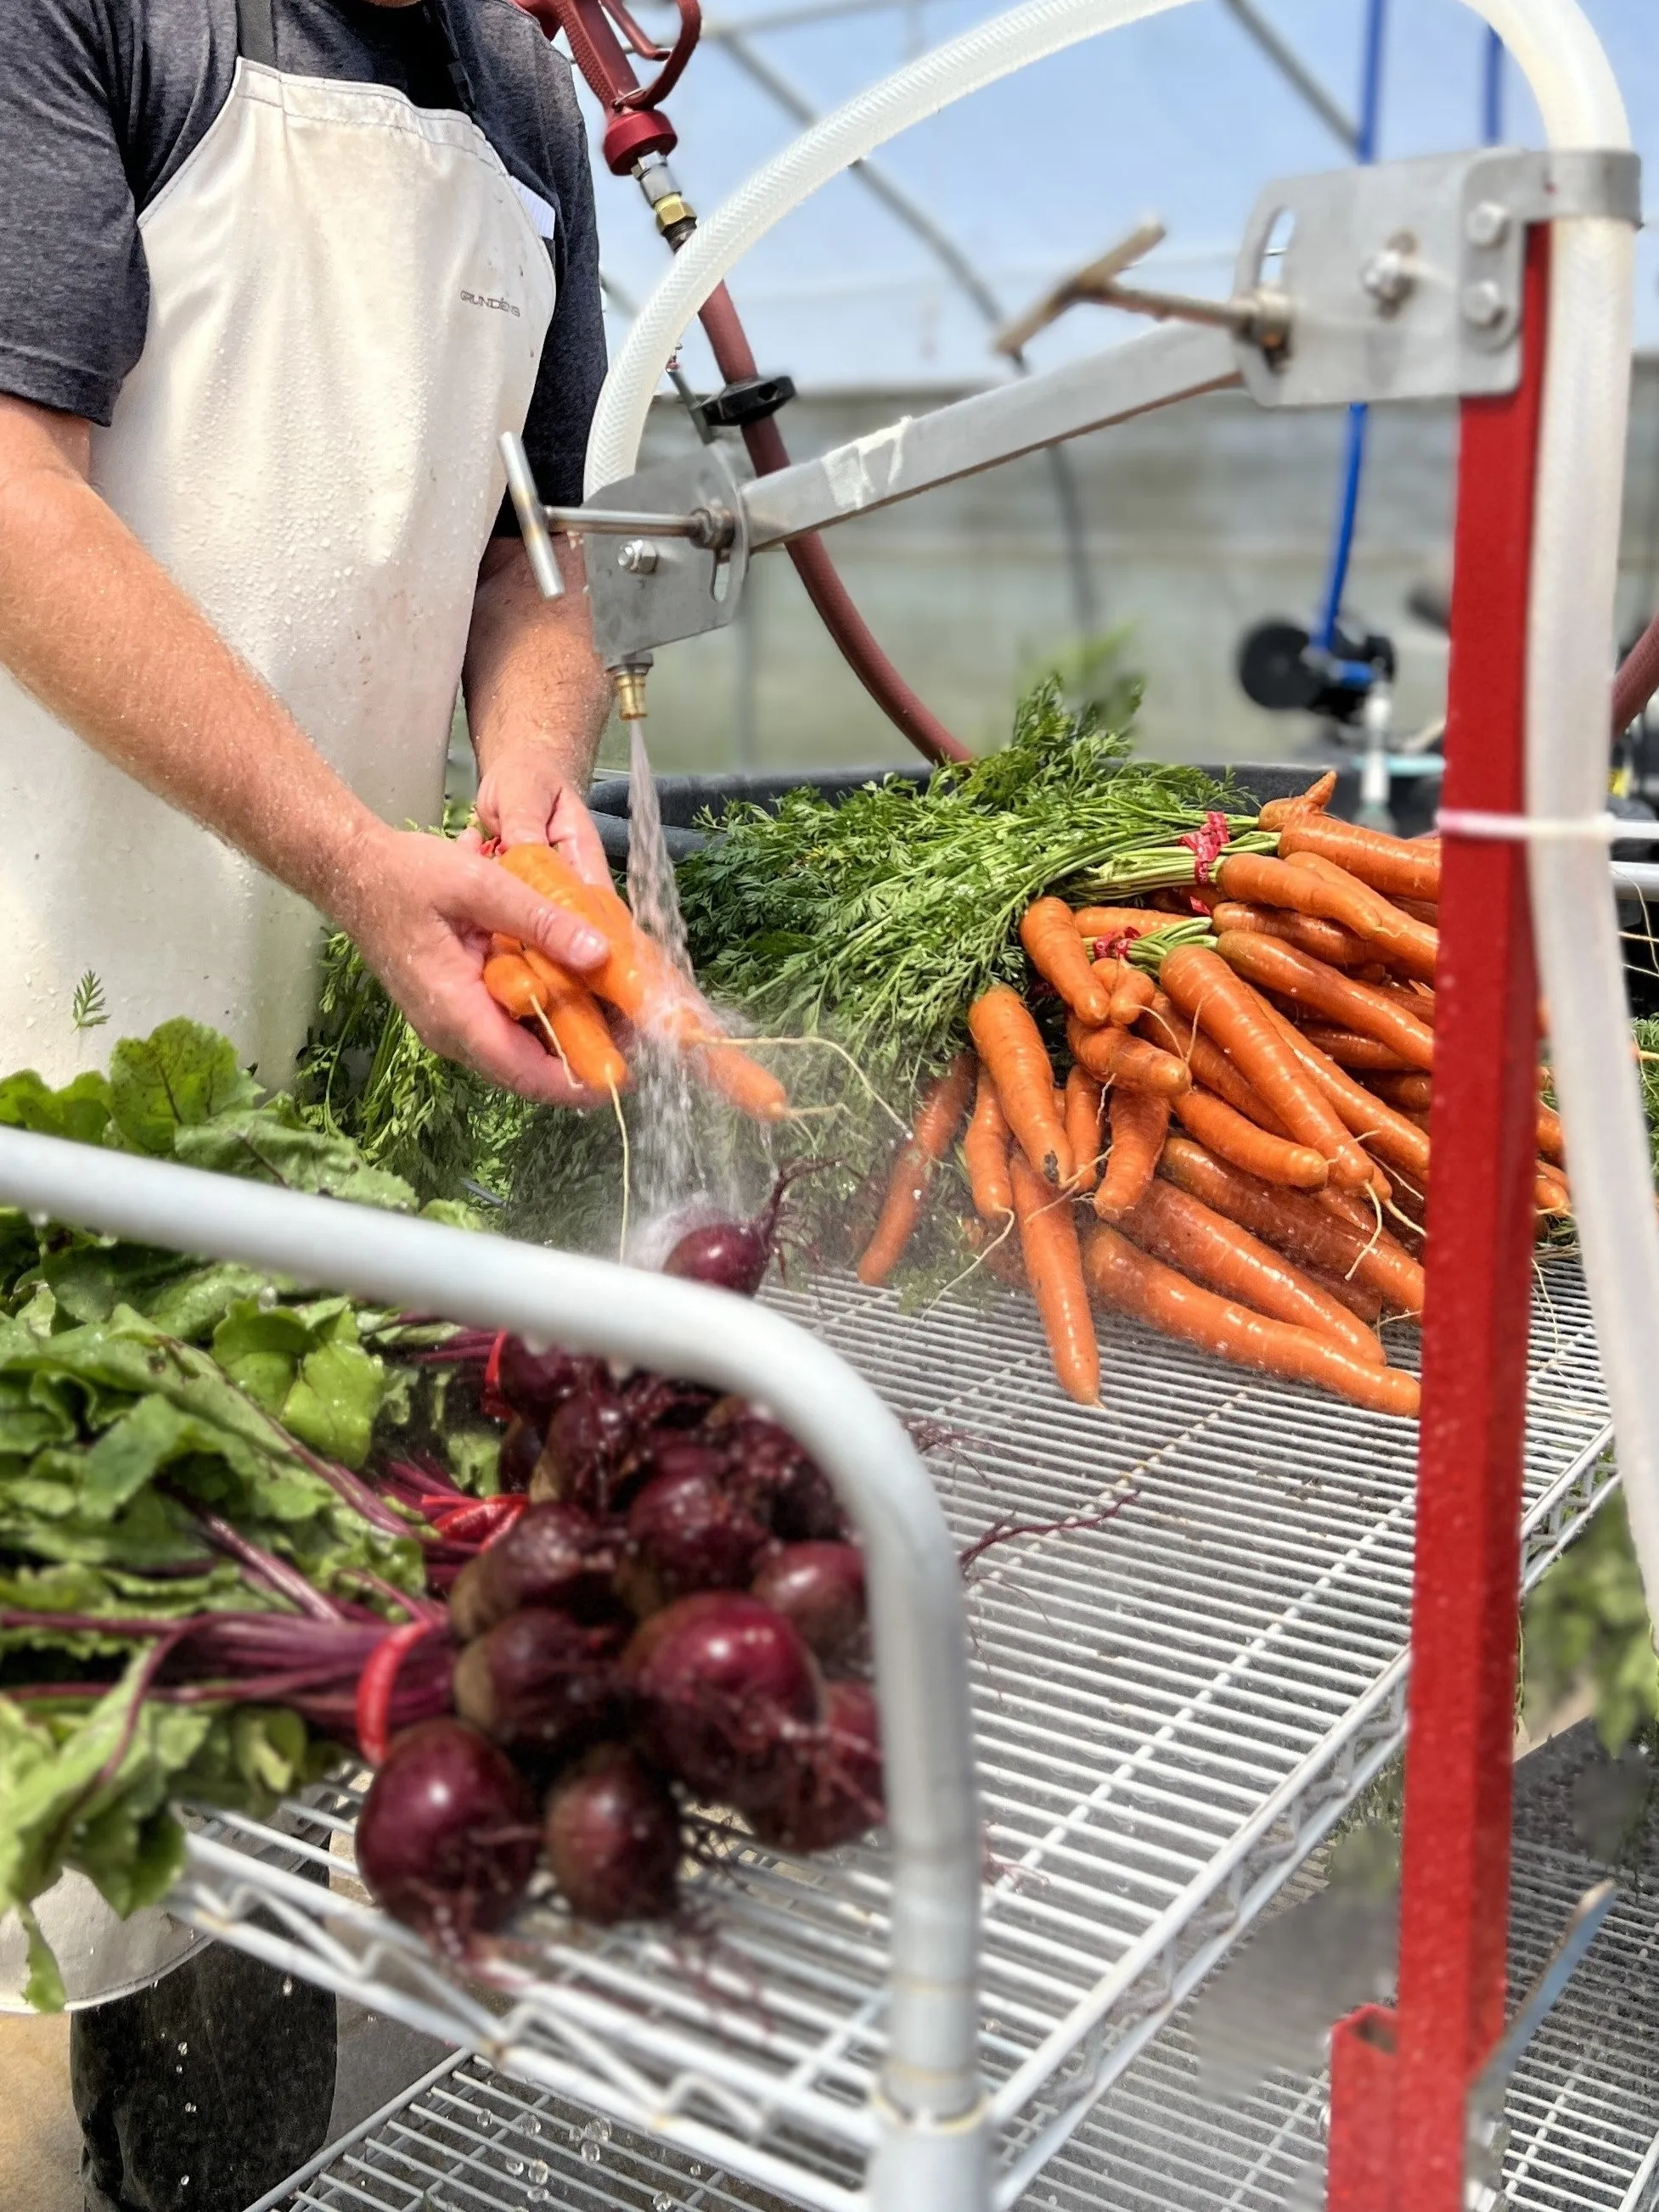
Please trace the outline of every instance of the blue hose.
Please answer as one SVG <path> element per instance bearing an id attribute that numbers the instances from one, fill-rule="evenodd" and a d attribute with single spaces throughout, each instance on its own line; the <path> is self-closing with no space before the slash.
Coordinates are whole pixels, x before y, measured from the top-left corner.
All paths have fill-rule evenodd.
<path id="1" fill-rule="evenodd" d="M 1352 557 L 1364 460 L 1369 408 L 1363 403 L 1352 405 L 1348 411 L 1345 458 L 1336 526 L 1321 618 L 1313 641 L 1327 655 L 1334 647 Z M 1356 158 L 1364 166 L 1375 162 L 1377 152 L 1387 0 L 1368 0 Z"/>
<path id="2" fill-rule="evenodd" d="M 1486 35 L 1482 94 L 1482 129 L 1484 143 L 1492 147 L 1502 143 L 1504 134 L 1504 69 L 1505 48 L 1499 33 L 1489 29 Z"/>

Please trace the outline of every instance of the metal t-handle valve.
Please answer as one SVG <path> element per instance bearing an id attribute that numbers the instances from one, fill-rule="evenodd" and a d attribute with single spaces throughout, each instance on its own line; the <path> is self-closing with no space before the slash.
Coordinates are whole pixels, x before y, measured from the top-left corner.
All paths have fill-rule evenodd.
<path id="1" fill-rule="evenodd" d="M 649 574 L 658 564 L 653 538 L 684 539 L 702 551 L 725 554 L 734 544 L 738 520 L 732 510 L 716 502 L 701 504 L 683 514 L 545 505 L 540 498 L 520 436 L 505 432 L 501 440 L 508 484 L 533 575 L 545 599 L 562 597 L 564 588 L 552 542 L 552 534 L 623 536 L 631 541 L 619 563 L 633 574 Z"/>
<path id="2" fill-rule="evenodd" d="M 1255 344 L 1270 361 L 1288 346 L 1290 326 L 1288 301 L 1271 287 L 1261 286 L 1254 293 L 1222 301 L 1127 286 L 1119 281 L 1122 274 L 1165 239 L 1165 227 L 1154 218 L 1141 224 L 1099 258 L 1062 281 L 1023 315 L 1002 328 L 994 341 L 996 349 L 1012 357 L 1023 351 L 1032 337 L 1073 305 L 1086 302 L 1224 329 Z"/>

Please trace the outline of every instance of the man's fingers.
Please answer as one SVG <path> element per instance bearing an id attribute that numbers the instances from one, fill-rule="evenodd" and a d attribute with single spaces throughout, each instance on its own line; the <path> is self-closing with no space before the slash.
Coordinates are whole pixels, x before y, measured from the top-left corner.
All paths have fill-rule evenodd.
<path id="1" fill-rule="evenodd" d="M 474 879 L 462 904 L 452 910 L 453 918 L 529 943 L 562 965 L 580 974 L 602 964 L 610 949 L 604 935 L 578 916 L 538 896 L 505 868 L 482 862 L 471 874 Z"/>
<path id="2" fill-rule="evenodd" d="M 465 1059 L 479 1073 L 527 1098 L 562 1107 L 589 1108 L 601 1102 L 605 1094 L 595 1094 L 574 1080 L 556 1057 L 547 1051 L 531 1034 L 494 1009 L 492 1001 L 489 1014 L 465 1026 L 459 1042 Z"/>
<path id="3" fill-rule="evenodd" d="M 552 813 L 549 842 L 557 846 L 580 878 L 595 887 L 610 889 L 612 882 L 609 861 L 599 833 L 588 810 L 571 786 L 562 787 Z"/>

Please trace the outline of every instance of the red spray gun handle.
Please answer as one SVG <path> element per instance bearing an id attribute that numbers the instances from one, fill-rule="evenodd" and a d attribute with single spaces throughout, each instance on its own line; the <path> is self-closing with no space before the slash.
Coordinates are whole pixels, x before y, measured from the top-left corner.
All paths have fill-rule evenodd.
<path id="1" fill-rule="evenodd" d="M 627 174 L 647 154 L 667 155 L 678 142 L 672 125 L 657 107 L 678 82 L 702 36 L 701 0 L 676 0 L 680 26 L 672 50 L 657 46 L 637 25 L 623 0 L 518 0 L 536 18 L 550 40 L 562 30 L 576 64 L 594 95 L 610 112 L 602 149 L 607 165 L 617 175 Z M 664 64 L 648 84 L 641 86 L 629 59 L 629 56 Z"/>

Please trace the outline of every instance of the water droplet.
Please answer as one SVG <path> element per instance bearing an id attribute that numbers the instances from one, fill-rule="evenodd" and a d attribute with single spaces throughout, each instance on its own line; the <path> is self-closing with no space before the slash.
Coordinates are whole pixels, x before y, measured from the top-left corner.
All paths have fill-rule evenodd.
<path id="1" fill-rule="evenodd" d="M 286 1997 L 292 1995 L 294 1988 L 294 1983 L 292 1976 L 284 1976 L 282 1984 L 282 1995 Z"/>
<path id="2" fill-rule="evenodd" d="M 261 1309 L 267 1310 L 273 1309 L 277 1302 L 277 1292 L 274 1286 L 267 1284 L 262 1286 L 257 1294 L 257 1303 Z"/>
<path id="3" fill-rule="evenodd" d="M 534 2187 L 528 2193 L 529 2201 L 533 2203 L 544 2203 L 550 2201 L 549 2193 L 544 2188 Z"/>
<path id="4" fill-rule="evenodd" d="M 42 1229 L 49 1225 L 51 1218 L 49 1212 L 44 1209 L 37 1208 L 30 1210 L 28 1217 L 31 1225 L 37 1229 Z"/>
<path id="5" fill-rule="evenodd" d="M 180 2040 L 177 2046 L 178 2051 L 181 2056 L 187 2055 L 189 2047 L 187 2041 Z"/>
<path id="6" fill-rule="evenodd" d="M 588 2122 L 582 2130 L 583 2140 L 602 2143 L 610 2141 L 611 2131 L 611 2124 L 601 2117 Z"/>
<path id="7" fill-rule="evenodd" d="M 194 2102 L 187 2101 L 184 2106 L 185 2112 L 188 2115 L 194 2115 L 198 2108 Z"/>
<path id="8" fill-rule="evenodd" d="M 527 2122 L 527 2130 L 532 2136 L 539 2136 L 543 2131 L 540 2119 L 532 2116 Z"/>
<path id="9" fill-rule="evenodd" d="M 591 2165 L 597 2165 L 601 2161 L 602 2151 L 598 2142 L 586 2140 L 581 2146 L 580 2154 L 584 2161 Z"/>
<path id="10" fill-rule="evenodd" d="M 674 2200 L 666 2191 L 657 2191 L 652 2200 L 653 2212 L 678 2212 Z"/>
<path id="11" fill-rule="evenodd" d="M 700 2163 L 693 2162 L 690 2166 L 689 2172 L 693 2179 L 699 2179 L 702 2176 L 703 2169 Z"/>
<path id="12" fill-rule="evenodd" d="M 545 2162 L 538 2160 L 531 2163 L 528 2169 L 529 2178 L 534 2182 L 545 2184 L 550 2178 L 550 2169 Z"/>
<path id="13" fill-rule="evenodd" d="M 507 2156 L 503 2159 L 504 2168 L 507 2174 L 514 2178 L 521 2177 L 525 2172 L 525 2161 L 514 2157 Z"/>

